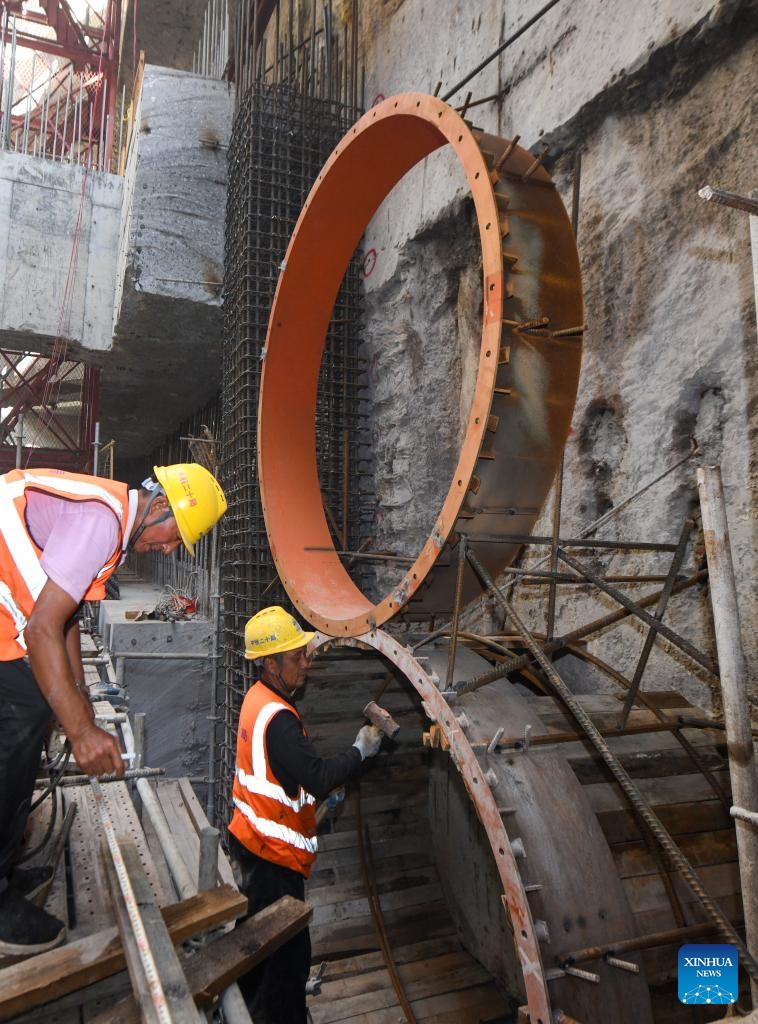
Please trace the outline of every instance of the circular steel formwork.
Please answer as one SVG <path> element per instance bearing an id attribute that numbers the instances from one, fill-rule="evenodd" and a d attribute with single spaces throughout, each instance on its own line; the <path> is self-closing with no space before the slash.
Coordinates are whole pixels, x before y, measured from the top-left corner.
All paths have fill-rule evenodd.
<path id="1" fill-rule="evenodd" d="M 487 766 L 481 764 L 468 739 L 462 725 L 430 676 L 409 650 L 389 634 L 378 629 L 354 638 L 337 638 L 340 644 L 373 650 L 381 654 L 407 678 L 420 696 L 425 712 L 445 737 L 450 753 L 488 840 L 502 887 L 502 903 L 513 931 L 513 938 L 532 1024 L 549 1024 L 552 1020 L 548 982 L 542 960 L 535 925 L 512 845 L 507 833 L 488 776 Z M 328 635 L 317 633 L 309 647 L 311 654 L 333 639 Z"/>
<path id="2" fill-rule="evenodd" d="M 455 590 L 455 560 L 449 554 L 464 531 L 481 562 L 494 575 L 508 565 L 519 546 L 501 541 L 530 531 L 554 477 L 569 428 L 579 375 L 583 313 L 579 261 L 568 216 L 550 177 L 533 155 L 512 142 L 471 129 L 456 111 L 435 97 L 404 93 L 381 102 L 357 122 L 331 154 L 305 204 L 289 244 L 276 291 L 263 358 L 258 425 L 259 473 L 264 514 L 273 558 L 286 590 L 304 618 L 331 636 L 354 636 L 381 625 L 402 610 L 423 616 L 450 612 Z M 482 252 L 483 314 L 478 368 L 466 432 L 448 492 L 429 537 L 401 581 L 376 605 L 355 586 L 334 548 L 322 502 L 316 458 L 315 415 L 320 360 L 334 301 L 346 268 L 368 222 L 394 185 L 419 161 L 444 145 L 451 145 L 464 171 L 475 206 Z M 480 589 L 471 574 L 463 580 L 462 600 L 471 599 Z"/>

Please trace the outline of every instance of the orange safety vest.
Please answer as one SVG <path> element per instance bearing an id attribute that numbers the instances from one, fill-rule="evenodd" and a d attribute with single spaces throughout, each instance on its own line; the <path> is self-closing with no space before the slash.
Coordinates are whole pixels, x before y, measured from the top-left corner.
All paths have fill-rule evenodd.
<path id="1" fill-rule="evenodd" d="M 40 564 L 41 552 L 29 534 L 26 523 L 27 490 L 32 490 L 73 501 L 100 501 L 112 510 L 118 519 L 120 531 L 117 546 L 84 595 L 84 600 L 101 600 L 105 595 L 105 583 L 124 558 L 127 539 L 125 532 L 129 514 L 129 495 L 127 485 L 114 481 L 57 470 L 43 469 L 17 470 L 0 475 L 0 661 L 14 660 L 27 655 L 23 633 L 37 599 L 48 578 Z"/>
<path id="2" fill-rule="evenodd" d="M 246 848 L 259 857 L 299 872 L 307 878 L 317 854 L 315 797 L 300 787 L 296 798 L 289 797 L 271 770 L 267 757 L 266 736 L 268 727 L 273 717 L 284 709 L 294 713 L 302 725 L 302 720 L 294 707 L 271 691 L 265 684 L 258 682 L 247 692 L 242 705 L 238 726 L 237 759 L 232 795 L 235 808 L 229 830 Z"/>

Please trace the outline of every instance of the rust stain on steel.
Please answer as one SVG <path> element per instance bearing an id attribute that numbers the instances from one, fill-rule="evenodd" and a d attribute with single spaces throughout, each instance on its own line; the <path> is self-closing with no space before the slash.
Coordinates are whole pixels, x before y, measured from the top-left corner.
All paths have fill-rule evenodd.
<path id="1" fill-rule="evenodd" d="M 546 979 L 527 896 L 522 883 L 521 876 L 498 806 L 475 753 L 449 705 L 426 672 L 408 649 L 380 628 L 353 638 L 335 638 L 318 631 L 308 648 L 313 653 L 325 644 L 335 642 L 340 646 L 363 647 L 378 651 L 403 673 L 419 694 L 427 716 L 440 727 L 449 744 L 449 753 L 459 772 L 489 841 L 503 889 L 503 903 L 513 931 L 513 937 L 520 963 L 532 1024 L 550 1024 L 552 1019 Z"/>
<path id="2" fill-rule="evenodd" d="M 363 116 L 334 149 L 306 201 L 283 262 L 268 329 L 258 415 L 259 474 L 264 515 L 276 566 L 291 599 L 306 619 L 331 636 L 354 636 L 389 620 L 402 609 L 422 616 L 449 611 L 455 587 L 455 565 L 436 565 L 451 536 L 465 528 L 481 562 L 494 575 L 511 562 L 518 546 L 477 543 L 476 534 L 528 534 L 550 487 L 570 425 L 579 373 L 582 340 L 528 335 L 518 330 L 520 324 L 547 319 L 552 332 L 583 322 L 579 263 L 569 218 L 547 172 L 539 165 L 525 182 L 522 178 L 534 163 L 534 155 L 506 140 L 471 130 L 457 112 L 436 97 L 409 93 L 386 99 Z M 356 587 L 336 554 L 323 507 L 316 462 L 315 407 L 321 354 L 339 285 L 355 248 L 373 214 L 397 182 L 420 160 L 445 145 L 452 147 L 466 175 L 476 211 L 482 255 L 483 313 L 478 367 L 467 428 L 447 494 L 432 531 L 400 584 L 375 605 Z M 475 596 L 476 581 L 469 577 L 464 585 L 463 603 Z M 317 561 L 307 548 L 328 548 Z"/>

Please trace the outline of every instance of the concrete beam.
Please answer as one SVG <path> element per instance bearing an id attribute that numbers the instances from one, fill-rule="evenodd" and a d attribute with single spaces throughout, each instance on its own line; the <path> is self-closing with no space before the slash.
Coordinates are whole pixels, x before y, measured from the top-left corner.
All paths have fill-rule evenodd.
<path id="1" fill-rule="evenodd" d="M 25 155 L 0 151 L 0 342 L 8 347 L 46 351 L 59 334 L 83 351 L 102 352 L 110 348 L 113 299 L 123 187 L 121 177 L 65 165 Z"/>

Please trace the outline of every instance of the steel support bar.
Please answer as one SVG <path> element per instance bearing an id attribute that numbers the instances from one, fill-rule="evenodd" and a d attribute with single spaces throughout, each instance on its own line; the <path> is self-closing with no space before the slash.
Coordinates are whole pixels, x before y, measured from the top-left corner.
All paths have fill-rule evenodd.
<path id="1" fill-rule="evenodd" d="M 687 546 L 690 531 L 693 525 L 692 521 L 687 519 L 683 525 L 678 545 L 671 562 L 665 584 L 661 592 L 654 616 L 657 621 L 661 621 L 665 613 L 672 590 L 683 561 Z M 631 709 L 636 699 L 645 669 L 656 638 L 656 632 L 650 627 L 644 642 L 618 723 L 620 730 L 625 727 Z"/>
<path id="2" fill-rule="evenodd" d="M 167 862 L 180 899 L 185 899 L 197 893 L 198 888 L 187 867 L 171 834 L 171 830 L 156 794 L 146 778 L 139 777 L 136 782 L 137 790 L 142 801 L 143 809 L 149 817 Z M 135 744 L 131 724 L 128 720 L 120 724 L 125 746 L 129 753 L 135 753 Z"/>
<path id="3" fill-rule="evenodd" d="M 747 698 L 747 668 L 742 642 L 736 584 L 731 552 L 725 503 L 720 469 L 716 466 L 698 468 L 697 475 L 706 554 L 709 569 L 710 591 L 719 663 L 733 804 L 752 811 L 758 811 L 758 785 L 749 706 Z M 755 824 L 738 819 L 736 829 L 747 947 L 752 953 L 758 949 L 758 829 Z M 758 1008 L 758 980 L 751 976 L 751 990 L 754 1008 Z"/>
<path id="4" fill-rule="evenodd" d="M 615 738 L 632 735 L 640 735 L 659 732 L 676 732 L 684 728 L 707 729 L 724 729 L 723 723 L 705 720 L 692 720 L 679 716 L 676 720 L 651 722 L 647 724 L 627 726 L 623 728 L 598 729 L 600 735 L 606 738 Z M 578 731 L 563 731 L 554 733 L 536 734 L 530 733 L 528 742 L 529 746 L 549 745 L 579 741 L 586 739 L 585 733 Z M 510 749 L 519 750 L 525 746 L 524 736 L 512 736 L 510 737 L 501 737 L 494 746 L 499 751 Z"/>
<path id="5" fill-rule="evenodd" d="M 758 964 L 721 908 L 706 890 L 694 869 L 642 795 L 628 774 L 611 751 L 585 710 L 539 647 L 520 616 L 495 585 L 491 577 L 470 550 L 468 556 L 469 562 L 491 595 L 496 599 L 518 630 L 557 694 L 585 732 L 589 740 L 608 767 L 636 813 L 648 827 L 673 869 L 677 870 L 699 901 L 710 920 L 717 924 L 721 935 L 737 948 L 740 961 L 752 979 L 758 979 Z"/>
<path id="6" fill-rule="evenodd" d="M 649 949 L 671 944 L 679 945 L 707 937 L 717 930 L 714 924 L 706 923 L 637 936 L 573 951 L 563 956 L 562 962 L 572 964 L 595 960 L 610 954 L 624 953 Z"/>
<path id="7" fill-rule="evenodd" d="M 203 653 L 199 652 L 114 652 L 111 656 L 112 661 L 116 662 L 120 659 L 133 660 L 195 660 L 212 661 L 215 656 L 208 652 Z"/>
<path id="8" fill-rule="evenodd" d="M 559 559 L 593 583 L 601 590 L 650 627 L 714 676 L 718 678 L 718 667 L 705 655 L 692 644 L 677 633 L 644 610 L 639 603 L 633 601 L 613 587 L 607 584 L 596 574 L 566 554 L 563 550 L 559 550 Z"/>
<path id="9" fill-rule="evenodd" d="M 698 191 L 699 197 L 707 201 L 726 206 L 754 215 L 758 215 L 758 199 L 754 197 L 749 197 L 726 190 L 716 189 L 706 185 Z"/>
<path id="10" fill-rule="evenodd" d="M 542 650 L 547 654 L 566 648 L 578 641 L 618 623 L 633 614 L 629 610 L 623 608 L 575 630 L 543 646 Z M 528 652 L 507 660 L 492 670 L 475 677 L 458 687 L 458 693 L 470 692 L 499 679 L 515 671 L 525 668 L 533 660 L 531 654 Z M 707 578 L 707 569 L 699 572 L 674 586 L 672 593 L 678 593 L 693 586 Z M 659 591 L 639 599 L 637 603 L 638 607 L 644 607 L 655 603 L 661 595 Z M 447 625 L 415 645 L 415 649 L 437 636 L 446 632 Z"/>
<path id="11" fill-rule="evenodd" d="M 530 27 L 536 23 L 560 1 L 558 0 L 551 0 L 529 19 L 468 74 L 445 93 L 442 99 L 447 101 L 482 70 L 486 67 L 511 45 L 521 37 Z"/>
<path id="12" fill-rule="evenodd" d="M 674 543 L 663 543 L 635 541 L 623 541 L 619 539 L 607 539 L 602 540 L 583 538 L 561 538 L 559 543 L 562 548 L 581 548 L 614 550 L 674 552 L 678 546 Z M 552 538 L 545 536 L 536 536 L 525 534 L 472 534 L 462 530 L 458 533 L 466 536 L 471 543 L 483 543 L 490 544 L 497 543 L 548 546 L 552 545 Z"/>
<path id="13" fill-rule="evenodd" d="M 467 544 L 466 537 L 461 537 L 458 546 L 458 561 L 450 644 L 447 670 L 446 685 L 447 690 L 452 689 L 458 639 L 458 635 L 461 607 L 463 575 L 465 569 Z"/>
<path id="14" fill-rule="evenodd" d="M 98 781 L 101 785 L 114 782 L 132 781 L 140 779 L 154 778 L 165 774 L 165 769 L 161 768 L 140 768 L 142 769 L 127 770 L 121 777 L 114 774 L 108 774 L 99 776 Z M 66 787 L 71 786 L 79 786 L 88 784 L 91 777 L 84 775 L 64 775 L 57 785 Z"/>

